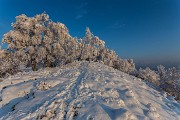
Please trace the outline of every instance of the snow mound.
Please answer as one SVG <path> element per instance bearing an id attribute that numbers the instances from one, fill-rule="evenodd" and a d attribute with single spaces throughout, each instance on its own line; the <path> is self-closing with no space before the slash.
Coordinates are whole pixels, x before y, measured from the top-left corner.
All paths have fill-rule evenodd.
<path id="1" fill-rule="evenodd" d="M 19 73 L 15 75 L 5 79 L 1 79 L 0 86 L 0 119 L 4 120 L 37 119 L 50 120 L 48 119 L 63 120 L 70 120 L 74 119 L 81 120 L 141 120 L 147 119 L 158 120 L 176 120 L 180 119 L 180 104 L 172 99 L 168 99 L 166 95 L 165 95 L 159 91 L 149 83 L 144 82 L 142 80 L 119 71 L 112 68 L 99 63 L 90 62 L 75 62 L 70 64 L 63 66 L 59 68 L 48 68 L 40 70 L 36 72 L 25 72 Z"/>

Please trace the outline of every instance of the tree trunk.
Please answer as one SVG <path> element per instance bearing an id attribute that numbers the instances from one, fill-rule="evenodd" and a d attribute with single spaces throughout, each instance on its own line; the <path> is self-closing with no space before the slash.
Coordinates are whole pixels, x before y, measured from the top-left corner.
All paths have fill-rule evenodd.
<path id="1" fill-rule="evenodd" d="M 35 60 L 33 58 L 31 61 L 32 69 L 33 71 L 37 71 L 37 64 Z"/>
<path id="2" fill-rule="evenodd" d="M 45 64 L 46 64 L 46 67 L 51 67 L 51 63 L 47 60 Z"/>

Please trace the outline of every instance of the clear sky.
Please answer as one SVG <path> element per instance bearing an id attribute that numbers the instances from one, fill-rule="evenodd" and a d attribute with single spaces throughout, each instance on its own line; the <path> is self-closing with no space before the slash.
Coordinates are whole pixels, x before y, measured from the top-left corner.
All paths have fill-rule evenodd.
<path id="1" fill-rule="evenodd" d="M 139 64 L 151 64 L 160 63 L 173 64 L 180 65 L 180 0 L 0 0 L 0 39 L 2 38 L 3 34 L 7 32 L 11 29 L 11 23 L 15 21 L 15 16 L 22 14 L 32 17 L 36 14 L 39 14 L 45 11 L 49 14 L 51 19 L 56 22 L 57 21 L 64 23 L 68 28 L 72 36 L 83 37 L 85 33 L 86 26 L 90 27 L 91 31 L 105 41 L 108 48 L 114 49 L 118 53 L 120 57 L 125 58 L 132 58 Z"/>

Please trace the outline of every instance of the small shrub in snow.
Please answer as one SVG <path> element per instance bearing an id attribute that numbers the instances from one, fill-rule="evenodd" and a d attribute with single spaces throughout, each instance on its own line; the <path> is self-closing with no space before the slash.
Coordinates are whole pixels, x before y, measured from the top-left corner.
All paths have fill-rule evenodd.
<path id="1" fill-rule="evenodd" d="M 159 80 L 160 78 L 158 74 L 154 71 L 147 67 L 147 68 L 144 69 L 140 68 L 138 72 L 138 75 L 137 76 L 142 79 L 144 79 L 154 84 L 155 85 L 159 85 Z"/>

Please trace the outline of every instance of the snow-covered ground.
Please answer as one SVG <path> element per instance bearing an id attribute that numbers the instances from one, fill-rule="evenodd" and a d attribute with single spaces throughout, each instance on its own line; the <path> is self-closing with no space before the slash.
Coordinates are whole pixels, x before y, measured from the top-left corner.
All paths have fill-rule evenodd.
<path id="1" fill-rule="evenodd" d="M 5 79 L 0 79 L 0 119 L 5 120 L 18 120 L 22 119 L 26 120 L 33 119 L 42 119 L 46 120 L 50 119 L 54 120 L 69 120 L 73 119 L 86 120 L 134 120 L 138 119 L 143 120 L 153 119 L 158 120 L 180 120 L 180 103 L 174 101 L 172 97 L 168 97 L 165 93 L 160 92 L 154 87 L 149 83 L 142 80 L 119 71 L 112 68 L 99 63 L 90 62 L 75 62 L 59 68 L 48 68 L 34 72 L 23 72 L 9 77 Z"/>

